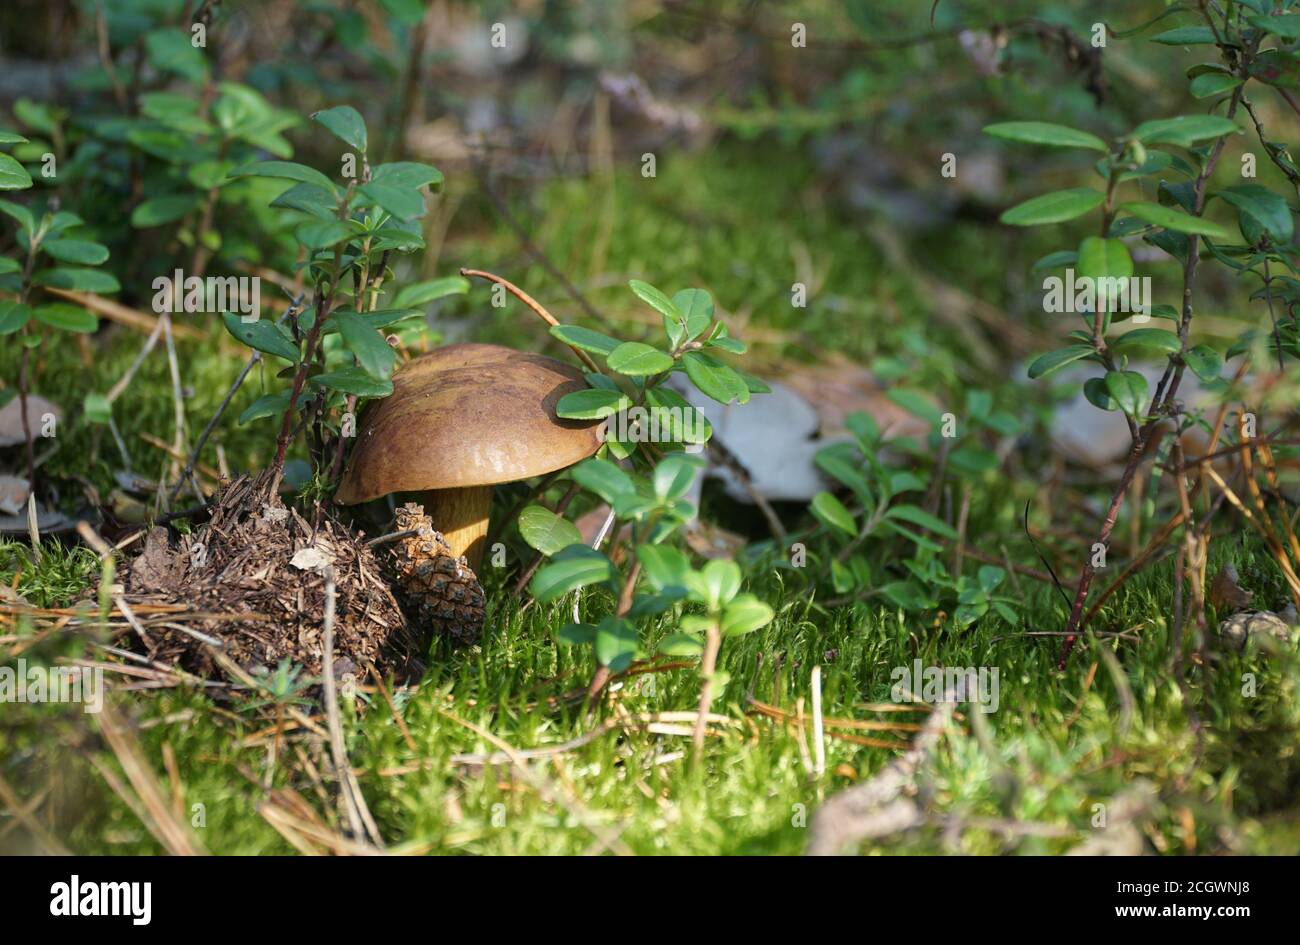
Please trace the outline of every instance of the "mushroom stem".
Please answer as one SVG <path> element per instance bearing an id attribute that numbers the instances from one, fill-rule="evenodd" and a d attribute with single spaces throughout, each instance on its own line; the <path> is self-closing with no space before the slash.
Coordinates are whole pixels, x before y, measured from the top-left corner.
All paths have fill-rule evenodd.
<path id="1" fill-rule="evenodd" d="M 493 490 L 492 485 L 424 491 L 420 496 L 426 512 L 435 527 L 443 536 L 455 556 L 464 555 L 470 568 L 477 573 L 483 554 L 489 522 Z"/>

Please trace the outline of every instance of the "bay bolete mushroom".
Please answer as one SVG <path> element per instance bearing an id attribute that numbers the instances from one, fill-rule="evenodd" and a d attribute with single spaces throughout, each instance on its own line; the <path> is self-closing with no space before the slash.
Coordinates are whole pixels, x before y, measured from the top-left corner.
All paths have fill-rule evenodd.
<path id="1" fill-rule="evenodd" d="M 483 553 L 494 485 L 554 472 L 593 455 L 600 446 L 600 422 L 563 420 L 556 415 L 556 403 L 565 395 L 588 387 L 580 370 L 551 358 L 488 344 L 467 343 L 448 346 L 411 360 L 393 374 L 393 394 L 368 406 L 359 421 L 358 438 L 335 499 L 348 506 L 395 493 L 421 493 L 419 501 L 456 556 L 463 555 L 476 571 Z"/>

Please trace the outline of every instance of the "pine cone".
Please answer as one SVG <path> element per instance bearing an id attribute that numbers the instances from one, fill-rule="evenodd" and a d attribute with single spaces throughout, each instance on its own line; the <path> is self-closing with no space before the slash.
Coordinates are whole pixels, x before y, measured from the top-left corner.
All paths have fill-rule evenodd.
<path id="1" fill-rule="evenodd" d="M 457 643 L 477 643 L 484 620 L 484 595 L 477 578 L 463 558 L 454 558 L 443 536 L 433 528 L 432 523 L 420 505 L 409 503 L 396 511 L 396 531 L 420 530 L 417 534 L 397 540 L 389 558 L 399 601 L 421 624 Z"/>

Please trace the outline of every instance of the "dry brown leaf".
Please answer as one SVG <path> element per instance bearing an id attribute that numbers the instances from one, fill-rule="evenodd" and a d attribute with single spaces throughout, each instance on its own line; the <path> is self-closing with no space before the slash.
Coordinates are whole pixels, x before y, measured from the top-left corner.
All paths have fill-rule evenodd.
<path id="1" fill-rule="evenodd" d="M 790 366 L 779 379 L 799 393 L 814 406 L 817 412 L 821 437 L 827 438 L 843 435 L 848 431 L 844 421 L 851 412 L 864 412 L 875 420 L 886 439 L 901 437 L 924 437 L 931 431 L 926 421 L 914 416 L 887 398 L 886 389 L 868 369 L 849 363 L 821 366 Z"/>
<path id="2" fill-rule="evenodd" d="M 746 543 L 745 537 L 707 522 L 697 520 L 686 530 L 685 539 L 688 546 L 698 554 L 707 559 L 729 559 L 734 557 Z"/>
<path id="3" fill-rule="evenodd" d="M 21 399 L 15 396 L 0 409 L 0 447 L 15 446 L 26 442 L 22 419 Z M 33 437 L 41 437 L 42 418 L 47 414 L 52 414 L 56 422 L 61 422 L 63 415 L 62 408 L 50 401 L 37 395 L 31 394 L 27 396 L 27 409 L 28 423 Z"/>
<path id="4" fill-rule="evenodd" d="M 1209 594 L 1209 601 L 1220 615 L 1224 615 L 1245 609 L 1249 606 L 1253 593 L 1240 587 L 1238 583 L 1239 578 L 1235 566 L 1231 563 L 1226 563 L 1220 569 L 1213 580 Z"/>

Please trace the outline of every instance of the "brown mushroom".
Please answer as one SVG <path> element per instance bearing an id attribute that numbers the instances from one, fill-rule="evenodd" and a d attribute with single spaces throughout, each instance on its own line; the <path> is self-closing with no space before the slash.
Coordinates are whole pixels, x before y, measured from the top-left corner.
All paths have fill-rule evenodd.
<path id="1" fill-rule="evenodd" d="M 335 499 L 342 504 L 356 504 L 393 493 L 419 492 L 426 513 L 457 556 L 463 555 L 476 571 L 483 553 L 494 485 L 546 474 L 593 455 L 601 445 L 599 421 L 559 420 L 555 407 L 561 396 L 587 388 L 581 371 L 551 358 L 492 345 L 471 343 L 448 346 L 409 361 L 393 375 L 393 394 L 368 406 L 361 419 L 357 441 Z"/>

